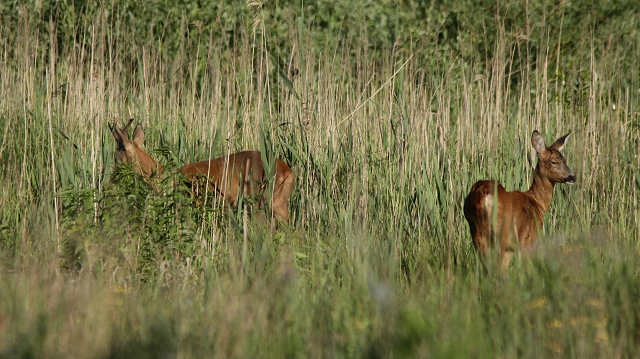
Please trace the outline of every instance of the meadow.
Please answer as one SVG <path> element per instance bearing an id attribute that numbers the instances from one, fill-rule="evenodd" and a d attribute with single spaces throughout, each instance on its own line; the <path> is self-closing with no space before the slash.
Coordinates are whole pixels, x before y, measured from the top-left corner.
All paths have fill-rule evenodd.
<path id="1" fill-rule="evenodd" d="M 0 358 L 294 358 L 638 358 L 640 340 L 640 15 L 634 2 L 497 3 L 484 1 L 428 2 L 360 1 L 272 2 L 118 1 L 25 1 L 0 3 L 0 236 Z M 531 184 L 536 158 L 529 138 L 537 129 L 548 143 L 572 130 L 563 152 L 578 181 L 573 185 L 557 185 L 544 232 L 530 257 L 518 256 L 507 273 L 499 274 L 494 264 L 485 275 L 473 246 L 461 206 L 474 181 L 495 178 L 509 190 L 526 190 Z M 292 224 L 276 224 L 251 203 L 229 209 L 192 200 L 175 169 L 182 165 L 248 149 L 263 151 L 267 159 L 282 158 L 297 175 L 290 205 Z M 158 191 L 129 167 L 114 167 L 115 142 L 107 124 L 131 117 L 146 129 L 145 149 L 167 168 Z"/>

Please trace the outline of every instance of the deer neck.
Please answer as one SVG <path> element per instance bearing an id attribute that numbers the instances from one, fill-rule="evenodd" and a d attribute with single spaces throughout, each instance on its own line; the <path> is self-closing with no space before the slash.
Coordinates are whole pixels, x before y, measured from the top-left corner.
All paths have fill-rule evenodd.
<path id="1" fill-rule="evenodd" d="M 541 217 L 546 213 L 550 206 L 552 200 L 554 185 L 548 178 L 543 177 L 540 173 L 539 167 L 536 165 L 533 182 L 531 187 L 526 193 L 532 198 L 533 198 L 538 208 L 539 213 Z"/>

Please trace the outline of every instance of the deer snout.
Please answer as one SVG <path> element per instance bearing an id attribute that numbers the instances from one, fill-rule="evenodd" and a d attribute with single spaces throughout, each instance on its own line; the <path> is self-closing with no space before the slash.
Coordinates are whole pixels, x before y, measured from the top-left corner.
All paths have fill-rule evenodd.
<path id="1" fill-rule="evenodd" d="M 574 184 L 576 181 L 576 176 L 572 174 L 570 175 L 564 179 L 564 183 L 569 184 Z"/>

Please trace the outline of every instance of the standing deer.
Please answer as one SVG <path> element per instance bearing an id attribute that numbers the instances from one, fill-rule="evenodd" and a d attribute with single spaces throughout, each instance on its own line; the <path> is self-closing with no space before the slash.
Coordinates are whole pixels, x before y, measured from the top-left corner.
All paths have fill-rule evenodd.
<path id="1" fill-rule="evenodd" d="M 501 270 L 507 270 L 514 254 L 515 246 L 514 241 L 524 248 L 529 248 L 536 242 L 539 230 L 543 229 L 543 217 L 548 210 L 552 200 L 553 190 L 556 183 L 574 184 L 577 179 L 567 165 L 566 158 L 560 153 L 570 132 L 556 140 L 551 146 L 546 147 L 544 140 L 538 131 L 534 131 L 531 140 L 538 157 L 538 162 L 535 169 L 533 183 L 528 191 L 524 192 L 517 191 L 507 192 L 501 184 L 496 181 L 490 180 L 479 181 L 473 185 L 464 203 L 464 214 L 468 223 L 475 248 L 481 253 L 484 264 L 489 247 L 499 240 L 500 248 L 500 266 Z M 497 208 L 497 214 L 493 211 Z"/>
<path id="2" fill-rule="evenodd" d="M 235 206 L 240 195 L 251 197 L 263 195 L 266 188 L 265 172 L 260 151 L 244 151 L 211 160 L 184 165 L 180 170 L 189 181 L 195 182 L 198 177 L 206 176 L 209 190 L 230 205 Z M 117 143 L 115 158 L 116 163 L 126 163 L 132 165 L 135 171 L 148 178 L 162 174 L 163 167 L 143 150 L 144 138 L 144 131 L 142 125 L 137 125 L 134 131 L 132 142 L 128 137 L 127 131 L 133 121 L 132 118 L 123 129 L 117 129 L 117 122 L 109 127 Z M 279 221 L 289 222 L 289 213 L 288 202 L 294 186 L 295 177 L 290 167 L 278 158 L 275 162 L 275 185 L 272 200 L 272 216 Z"/>

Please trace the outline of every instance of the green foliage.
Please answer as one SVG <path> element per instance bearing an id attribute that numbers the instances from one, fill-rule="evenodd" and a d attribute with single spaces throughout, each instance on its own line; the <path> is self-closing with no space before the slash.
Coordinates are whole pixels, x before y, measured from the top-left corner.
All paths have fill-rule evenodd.
<path id="1" fill-rule="evenodd" d="M 554 3 L 521 1 L 501 3 L 493 1 L 327 1 L 299 2 L 285 1 L 247 2 L 239 0 L 223 1 L 179 1 L 153 0 L 142 2 L 122 0 L 118 1 L 24 1 L 16 7 L 7 3 L 0 4 L 0 11 L 7 26 L 17 28 L 27 24 L 38 27 L 39 36 L 47 40 L 54 29 L 59 51 L 63 53 L 73 51 L 76 46 L 93 47 L 96 40 L 92 34 L 98 25 L 116 29 L 113 35 L 122 37 L 121 28 L 135 34 L 128 48 L 121 55 L 124 61 L 138 62 L 142 47 L 163 44 L 156 49 L 168 58 L 187 55 L 201 41 L 206 41 L 223 51 L 236 52 L 241 38 L 260 33 L 268 49 L 285 68 L 296 45 L 302 57 L 306 51 L 350 52 L 354 59 L 363 55 L 357 52 L 363 49 L 369 58 L 382 62 L 391 51 L 407 50 L 436 68 L 459 57 L 467 64 L 481 63 L 480 67 L 491 66 L 488 61 L 504 52 L 512 62 L 510 69 L 518 80 L 530 63 L 535 66 L 545 59 L 552 68 L 575 62 L 589 53 L 589 43 L 585 41 L 589 34 L 606 46 L 616 43 L 633 47 L 638 29 L 638 8 L 633 0 L 600 2 L 580 1 Z M 619 64 L 625 69 L 635 64 L 626 59 Z M 506 39 L 514 43 L 506 49 L 499 42 Z M 566 57 L 561 63 L 556 63 L 558 50 Z M 365 44 L 364 49 L 352 46 L 355 42 Z M 102 24 L 85 25 L 97 20 Z M 203 62 L 198 65 L 204 68 L 210 65 Z M 15 34 L 9 41 L 15 41 Z"/>

